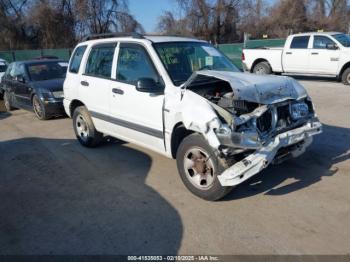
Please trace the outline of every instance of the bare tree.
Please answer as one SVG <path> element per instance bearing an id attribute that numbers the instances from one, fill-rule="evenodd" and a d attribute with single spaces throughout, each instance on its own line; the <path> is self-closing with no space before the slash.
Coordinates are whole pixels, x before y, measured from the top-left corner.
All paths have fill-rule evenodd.
<path id="1" fill-rule="evenodd" d="M 143 28 L 130 14 L 128 9 L 127 0 L 0 0 L 0 49 L 44 48 L 72 47 L 77 40 L 81 39 L 84 35 L 93 33 L 118 32 L 143 32 Z"/>
<path id="2" fill-rule="evenodd" d="M 106 33 L 114 31 L 143 31 L 142 27 L 129 13 L 126 0 L 112 0 L 108 1 L 102 0 L 76 0 L 76 8 L 78 24 L 79 31 L 81 35 L 88 34 L 93 34 Z"/>
<path id="3" fill-rule="evenodd" d="M 195 0 L 191 0 L 187 1 L 183 0 L 177 0 L 178 7 L 182 10 L 184 17 L 179 19 L 175 19 L 175 15 L 168 11 L 164 13 L 159 19 L 158 28 L 165 33 L 172 33 L 174 32 L 187 35 L 191 34 L 197 37 L 202 38 L 217 43 L 233 41 L 237 40 L 237 25 L 239 18 L 238 14 L 239 6 L 242 1 L 238 0 L 219 0 L 215 1 Z"/>

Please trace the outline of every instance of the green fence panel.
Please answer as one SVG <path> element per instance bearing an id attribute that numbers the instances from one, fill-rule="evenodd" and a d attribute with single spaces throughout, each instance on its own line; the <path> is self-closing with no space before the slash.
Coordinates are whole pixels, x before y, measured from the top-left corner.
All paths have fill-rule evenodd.
<path id="1" fill-rule="evenodd" d="M 12 52 L 4 51 L 0 51 L 0 58 L 5 60 L 10 63 L 11 62 L 13 61 L 13 56 Z"/>
<path id="2" fill-rule="evenodd" d="M 264 39 L 260 40 L 249 40 L 247 43 L 246 48 L 251 48 L 268 47 L 275 47 L 284 46 L 285 40 L 286 39 Z"/>
<path id="3" fill-rule="evenodd" d="M 218 45 L 218 49 L 224 53 L 238 68 L 242 69 L 241 55 L 242 55 L 243 44 L 242 43 L 238 43 L 236 44 L 222 44 Z M 246 48 L 250 48 L 269 47 L 274 47 L 283 46 L 285 42 L 285 39 L 264 39 L 260 40 L 249 40 L 246 44 Z"/>
<path id="4" fill-rule="evenodd" d="M 33 58 L 40 57 L 41 55 L 41 50 L 19 50 L 15 51 L 15 57 L 16 61 L 21 61 L 35 59 Z"/>
<path id="5" fill-rule="evenodd" d="M 70 57 L 70 49 L 43 49 L 42 52 L 43 55 L 55 56 L 61 59 L 68 61 Z"/>
<path id="6" fill-rule="evenodd" d="M 8 62 L 25 60 L 29 60 L 44 55 L 56 56 L 61 59 L 69 60 L 72 49 L 44 49 L 42 50 L 24 50 L 4 51 L 0 51 L 0 57 Z M 218 45 L 219 50 L 221 50 L 238 68 L 242 69 L 241 58 L 243 46 L 243 43 L 235 43 L 233 44 L 222 44 Z M 249 40 L 246 44 L 246 48 L 272 47 L 283 46 L 285 42 L 285 39 L 262 39 L 258 40 Z"/>
<path id="7" fill-rule="evenodd" d="M 70 49 L 45 49 L 41 50 L 24 50 L 4 51 L 0 51 L 0 58 L 5 60 L 9 63 L 13 62 L 14 61 L 19 61 L 30 60 L 39 57 L 47 55 L 48 56 L 55 56 L 61 59 L 68 61 L 70 57 L 71 51 Z"/>
<path id="8" fill-rule="evenodd" d="M 218 45 L 218 49 L 226 55 L 237 67 L 241 69 L 242 68 L 241 61 L 241 57 L 243 46 L 243 44 L 239 43 L 237 44 L 224 44 Z"/>

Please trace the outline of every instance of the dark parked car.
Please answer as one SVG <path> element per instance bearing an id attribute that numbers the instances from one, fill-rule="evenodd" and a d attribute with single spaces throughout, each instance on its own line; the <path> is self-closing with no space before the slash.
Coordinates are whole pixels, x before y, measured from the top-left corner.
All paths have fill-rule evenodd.
<path id="1" fill-rule="evenodd" d="M 64 114 L 63 103 L 63 84 L 67 69 L 67 63 L 62 60 L 37 60 L 35 61 L 30 61 L 14 62 L 9 65 L 2 79 L 2 87 L 4 94 L 4 103 L 7 110 L 10 111 L 15 108 L 20 108 L 33 110 L 38 118 L 42 120 L 45 120 L 55 116 Z"/>

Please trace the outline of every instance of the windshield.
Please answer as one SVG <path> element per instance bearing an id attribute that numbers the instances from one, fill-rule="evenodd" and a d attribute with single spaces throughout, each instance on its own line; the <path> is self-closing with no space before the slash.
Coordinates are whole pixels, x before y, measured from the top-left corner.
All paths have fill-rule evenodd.
<path id="1" fill-rule="evenodd" d="M 43 63 L 39 63 L 31 64 L 27 65 L 27 68 L 29 76 L 32 81 L 41 81 L 45 80 L 58 79 L 65 78 L 66 73 L 67 69 L 67 63 L 63 62 L 41 62 Z"/>
<path id="2" fill-rule="evenodd" d="M 0 63 L 0 73 L 2 73 L 6 71 L 7 67 L 7 65 L 3 63 Z"/>
<path id="3" fill-rule="evenodd" d="M 331 36 L 333 37 L 345 47 L 350 47 L 350 36 L 345 34 L 336 34 Z"/>
<path id="4" fill-rule="evenodd" d="M 166 43 L 156 43 L 154 46 L 174 84 L 178 86 L 186 82 L 193 72 L 201 70 L 211 70 L 228 71 L 239 72 L 239 71 L 228 58 L 210 44 L 203 42 L 168 42 Z"/>

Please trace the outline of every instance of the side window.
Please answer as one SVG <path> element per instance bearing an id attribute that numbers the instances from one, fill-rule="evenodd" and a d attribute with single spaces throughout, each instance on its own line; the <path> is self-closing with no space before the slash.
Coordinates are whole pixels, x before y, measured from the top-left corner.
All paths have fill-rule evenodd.
<path id="1" fill-rule="evenodd" d="M 150 78 L 155 80 L 155 82 L 159 82 L 159 78 L 156 70 L 146 50 L 141 46 L 137 44 L 121 44 L 120 47 L 118 60 L 117 67 L 117 80 L 118 80 L 132 84 L 135 84 L 139 78 Z"/>
<path id="2" fill-rule="evenodd" d="M 78 47 L 77 47 L 73 54 L 69 68 L 69 72 L 74 73 L 78 73 L 80 66 L 82 58 L 86 49 L 86 46 L 80 46 Z"/>
<path id="3" fill-rule="evenodd" d="M 294 36 L 290 48 L 293 49 L 306 49 L 308 48 L 308 44 L 309 42 L 310 36 Z"/>
<path id="4" fill-rule="evenodd" d="M 110 78 L 111 76 L 111 71 L 115 48 L 116 44 L 110 44 L 106 45 L 100 45 L 92 47 L 88 59 L 85 71 L 85 74 L 93 76 Z"/>
<path id="5" fill-rule="evenodd" d="M 314 36 L 313 48 L 316 49 L 325 49 L 327 48 L 327 44 L 335 44 L 331 39 L 325 36 Z"/>

